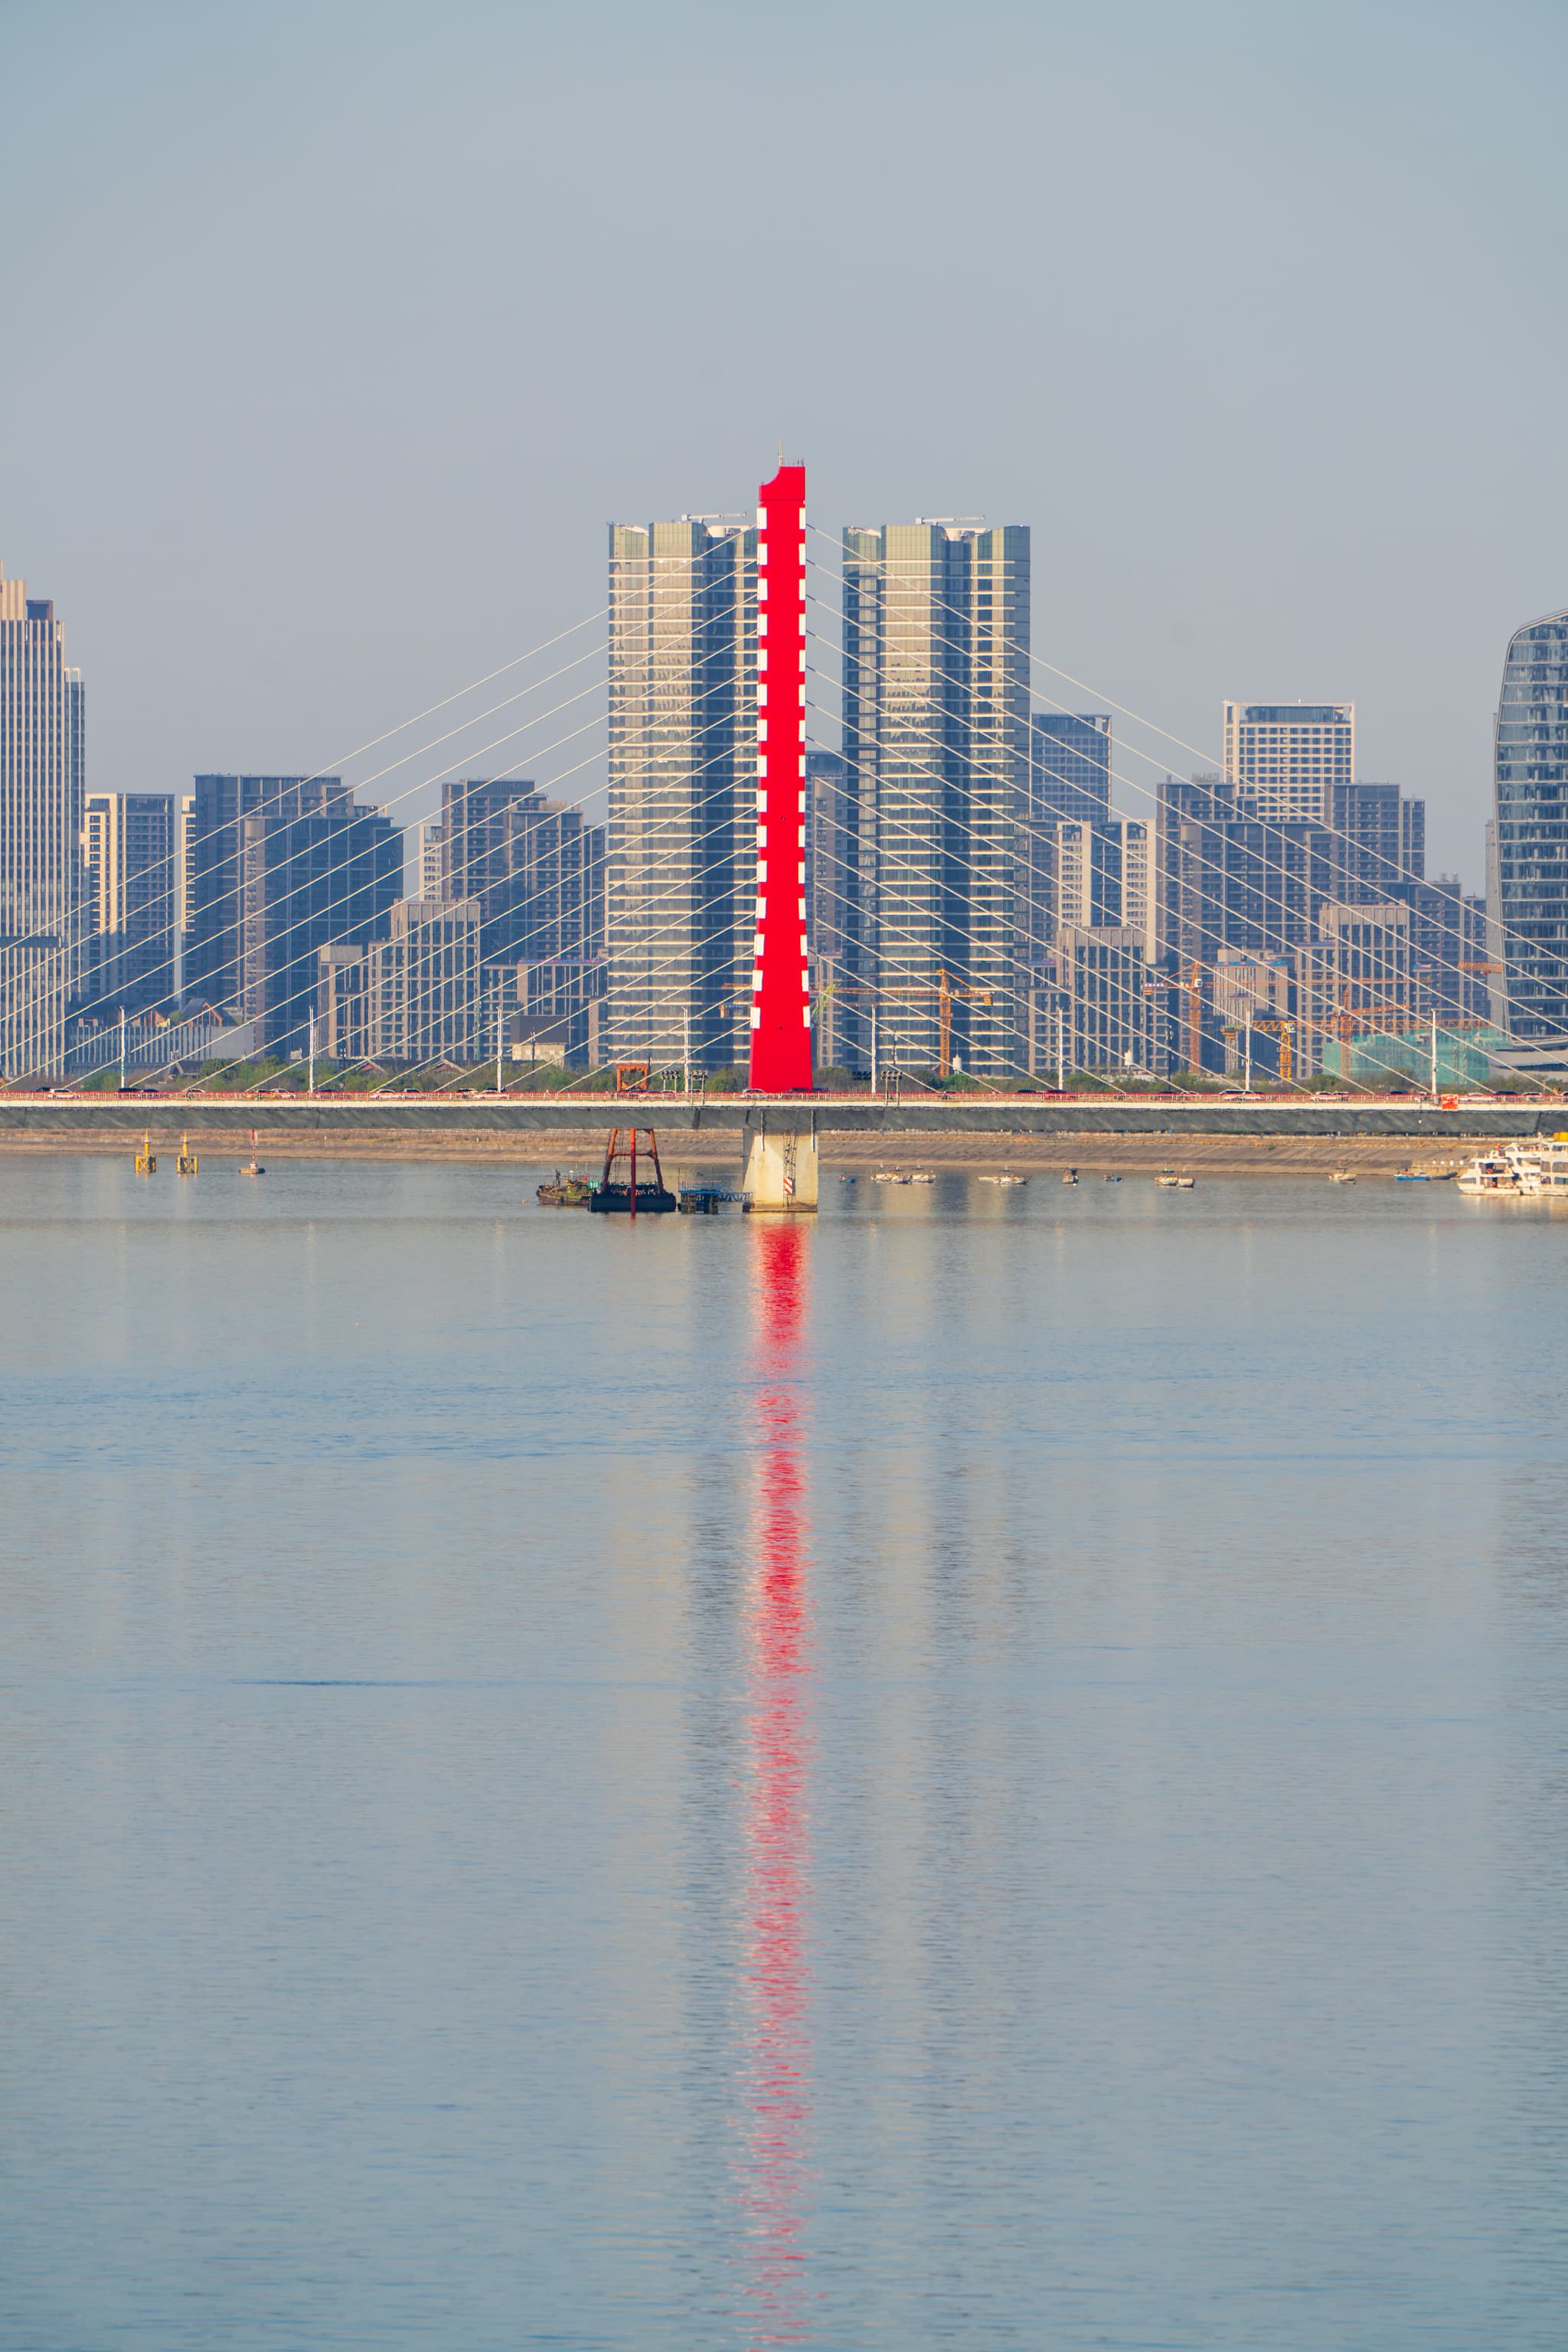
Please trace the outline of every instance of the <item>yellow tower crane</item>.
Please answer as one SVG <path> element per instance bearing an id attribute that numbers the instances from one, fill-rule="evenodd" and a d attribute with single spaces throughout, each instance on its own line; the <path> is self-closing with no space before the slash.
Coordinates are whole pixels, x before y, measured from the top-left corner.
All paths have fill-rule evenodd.
<path id="1" fill-rule="evenodd" d="M 945 1079 L 952 1075 L 952 1007 L 955 1002 L 971 1002 L 991 1005 L 994 992 L 989 988 L 955 982 L 945 969 L 942 969 L 935 982 L 902 984 L 887 987 L 856 983 L 828 982 L 821 992 L 822 997 L 868 998 L 877 1004 L 893 1000 L 937 1001 L 939 1027 L 938 1077 Z"/>

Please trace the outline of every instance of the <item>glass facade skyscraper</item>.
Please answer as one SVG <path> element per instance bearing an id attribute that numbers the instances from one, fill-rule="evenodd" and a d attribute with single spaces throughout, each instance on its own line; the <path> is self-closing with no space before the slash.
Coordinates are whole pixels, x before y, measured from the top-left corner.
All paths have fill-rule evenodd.
<path id="1" fill-rule="evenodd" d="M 1110 820 L 1110 717 L 1109 714 L 1034 713 L 1031 721 L 1031 803 L 1044 824 L 1103 824 Z"/>
<path id="2" fill-rule="evenodd" d="M 1028 790 L 1029 530 L 928 520 L 844 534 L 844 751 L 862 841 L 861 871 L 873 878 L 865 926 L 865 956 L 877 993 L 882 1064 L 921 1069 L 939 1064 L 944 998 L 950 1007 L 953 1054 L 973 1075 L 1003 1080 L 1016 1070 L 1027 972 L 1018 962 L 1015 926 L 1016 831 Z"/>
<path id="3" fill-rule="evenodd" d="M 609 798 L 606 934 L 609 967 L 605 1057 L 679 1063 L 689 1042 L 693 1065 L 713 1071 L 748 1066 L 756 893 L 756 531 L 741 519 L 728 516 L 610 528 Z"/>
<path id="4" fill-rule="evenodd" d="M 1489 908 L 1501 973 L 1493 999 L 1493 1019 L 1521 1043 L 1557 1040 L 1568 1034 L 1568 610 L 1527 625 L 1513 635 L 1506 657 L 1495 736 L 1495 815 L 1489 877 Z"/>
<path id="5" fill-rule="evenodd" d="M 66 1014 L 80 986 L 84 912 L 83 818 L 84 784 L 83 695 L 80 673 L 64 662 L 63 629 L 49 601 L 27 597 L 25 582 L 6 579 L 0 570 L 0 1068 L 7 1077 L 58 1066 L 64 1051 Z"/>

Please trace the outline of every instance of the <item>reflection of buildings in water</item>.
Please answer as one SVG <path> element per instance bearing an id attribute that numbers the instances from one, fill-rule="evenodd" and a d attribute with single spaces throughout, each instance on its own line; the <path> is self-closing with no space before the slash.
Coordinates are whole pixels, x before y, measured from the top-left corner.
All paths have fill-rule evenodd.
<path id="1" fill-rule="evenodd" d="M 754 1257 L 752 1367 L 753 1385 L 752 1559 L 747 1591 L 747 1793 L 743 1961 L 746 2003 L 742 2202 L 749 2228 L 753 2346 L 777 2346 L 803 2334 L 805 2286 L 802 2207 L 809 2104 L 808 1979 L 804 1915 L 810 1885 L 806 1822 L 809 1736 L 803 1717 L 810 1665 L 805 1589 L 806 1494 L 801 1447 L 799 1382 L 810 1237 L 801 1224 L 758 1222 L 749 1229 Z"/>

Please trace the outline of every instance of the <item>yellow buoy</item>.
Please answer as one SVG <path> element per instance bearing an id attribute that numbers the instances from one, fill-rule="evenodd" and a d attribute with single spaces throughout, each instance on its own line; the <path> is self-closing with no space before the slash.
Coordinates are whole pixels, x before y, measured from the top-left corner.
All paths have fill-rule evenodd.
<path id="1" fill-rule="evenodd" d="M 135 1158 L 135 1172 L 141 1175 L 151 1175 L 156 1172 L 157 1161 L 151 1150 L 150 1130 L 145 1130 L 144 1135 L 143 1150 Z"/>
<path id="2" fill-rule="evenodd" d="M 182 1149 L 177 1160 L 177 1172 L 182 1177 L 197 1175 L 199 1163 L 197 1156 L 190 1151 L 188 1133 L 182 1138 Z"/>

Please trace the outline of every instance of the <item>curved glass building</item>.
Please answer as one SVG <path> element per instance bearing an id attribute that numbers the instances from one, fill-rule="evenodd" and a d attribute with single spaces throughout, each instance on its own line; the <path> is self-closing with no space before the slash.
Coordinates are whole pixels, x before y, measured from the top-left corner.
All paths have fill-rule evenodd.
<path id="1" fill-rule="evenodd" d="M 1522 626 L 1509 644 L 1496 726 L 1494 827 L 1488 892 L 1497 954 L 1504 968 L 1493 1013 L 1519 1043 L 1568 1036 L 1568 610 Z"/>

